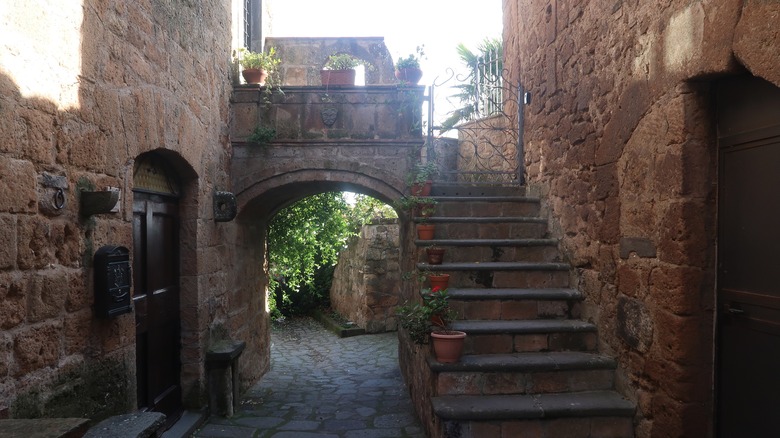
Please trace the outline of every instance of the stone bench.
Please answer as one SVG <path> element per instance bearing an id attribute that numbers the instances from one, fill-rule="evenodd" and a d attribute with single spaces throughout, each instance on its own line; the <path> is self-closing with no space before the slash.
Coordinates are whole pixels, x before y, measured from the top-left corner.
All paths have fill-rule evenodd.
<path id="1" fill-rule="evenodd" d="M 0 419 L 0 438 L 17 438 L 21 437 L 30 438 L 81 438 L 87 430 L 89 420 L 84 418 L 39 418 L 35 419 Z"/>
<path id="2" fill-rule="evenodd" d="M 166 416 L 158 412 L 137 412 L 110 417 L 102 421 L 88 430 L 83 438 L 141 438 L 158 437 L 162 433 L 161 429 L 165 422 Z"/>
<path id="3" fill-rule="evenodd" d="M 239 402 L 240 394 L 240 388 L 238 360 L 246 345 L 244 341 L 223 340 L 213 344 L 206 353 L 206 366 L 208 373 L 209 406 L 212 414 L 229 417 L 233 415 Z"/>

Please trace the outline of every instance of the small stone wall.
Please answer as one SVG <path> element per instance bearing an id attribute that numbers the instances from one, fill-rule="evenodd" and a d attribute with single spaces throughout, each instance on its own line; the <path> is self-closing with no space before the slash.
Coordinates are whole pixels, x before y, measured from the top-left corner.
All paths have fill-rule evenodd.
<path id="1" fill-rule="evenodd" d="M 351 54 L 365 63 L 365 85 L 384 85 L 397 83 L 394 74 L 394 63 L 382 37 L 358 37 L 308 38 L 300 37 L 280 38 L 268 37 L 266 41 L 266 48 L 275 48 L 282 61 L 279 74 L 283 86 L 317 86 L 321 85 L 320 71 L 330 55 L 341 53 Z"/>
<path id="2" fill-rule="evenodd" d="M 341 252 L 330 292 L 332 308 L 370 333 L 376 333 L 396 330 L 397 324 L 394 315 L 394 308 L 399 304 L 400 271 L 399 266 L 399 226 L 396 218 L 364 226 L 359 235 L 350 241 L 347 249 Z"/>

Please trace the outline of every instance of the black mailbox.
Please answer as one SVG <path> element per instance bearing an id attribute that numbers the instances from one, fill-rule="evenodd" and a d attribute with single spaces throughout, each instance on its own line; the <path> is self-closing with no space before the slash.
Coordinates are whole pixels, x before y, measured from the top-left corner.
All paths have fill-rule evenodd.
<path id="1" fill-rule="evenodd" d="M 131 272 L 129 250 L 123 246 L 102 246 L 94 255 L 94 270 L 95 312 L 97 317 L 104 318 L 110 318 L 132 311 L 130 291 L 131 285 Z"/>

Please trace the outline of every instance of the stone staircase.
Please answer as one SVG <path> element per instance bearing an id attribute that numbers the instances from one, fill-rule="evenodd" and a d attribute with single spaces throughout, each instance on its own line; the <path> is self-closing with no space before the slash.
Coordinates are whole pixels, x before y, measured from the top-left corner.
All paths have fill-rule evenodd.
<path id="1" fill-rule="evenodd" d="M 436 224 L 435 241 L 416 241 L 417 247 L 438 246 L 447 248 L 442 265 L 428 265 L 421 249 L 418 267 L 420 271 L 449 272 L 451 304 L 461 317 L 452 327 L 468 333 L 463 359 L 457 364 L 444 364 L 428 358 L 433 383 L 431 403 L 441 429 L 432 435 L 450 438 L 587 437 L 633 437 L 634 405 L 614 391 L 615 360 L 597 353 L 597 331 L 594 325 L 579 319 L 582 296 L 578 290 L 570 288 L 570 266 L 562 261 L 555 239 L 547 238 L 546 220 L 539 217 L 540 199 L 526 196 L 520 187 L 472 187 L 454 184 L 436 184 L 431 196 L 437 200 L 437 213 L 427 221 Z"/>

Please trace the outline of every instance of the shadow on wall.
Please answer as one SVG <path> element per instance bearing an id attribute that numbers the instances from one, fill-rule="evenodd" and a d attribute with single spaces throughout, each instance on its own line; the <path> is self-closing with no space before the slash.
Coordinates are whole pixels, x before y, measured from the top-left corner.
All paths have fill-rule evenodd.
<path id="1" fill-rule="evenodd" d="M 0 240 L 5 248 L 0 254 L 0 324 L 2 330 L 0 352 L 0 418 L 85 417 L 96 420 L 135 409 L 135 360 L 132 338 L 134 318 L 130 313 L 110 320 L 93 317 L 91 275 L 92 256 L 98 247 L 109 241 L 124 245 L 130 244 L 110 232 L 126 225 L 119 216 L 102 219 L 100 228 L 94 219 L 79 217 L 79 190 L 92 190 L 99 184 L 121 186 L 119 179 L 83 172 L 67 174 L 65 167 L 86 153 L 71 137 L 61 134 L 64 129 L 81 125 L 80 109 L 57 110 L 58 103 L 44 98 L 23 98 L 15 82 L 8 75 L 0 74 L 0 135 L 5 140 L 0 154 Z"/>

